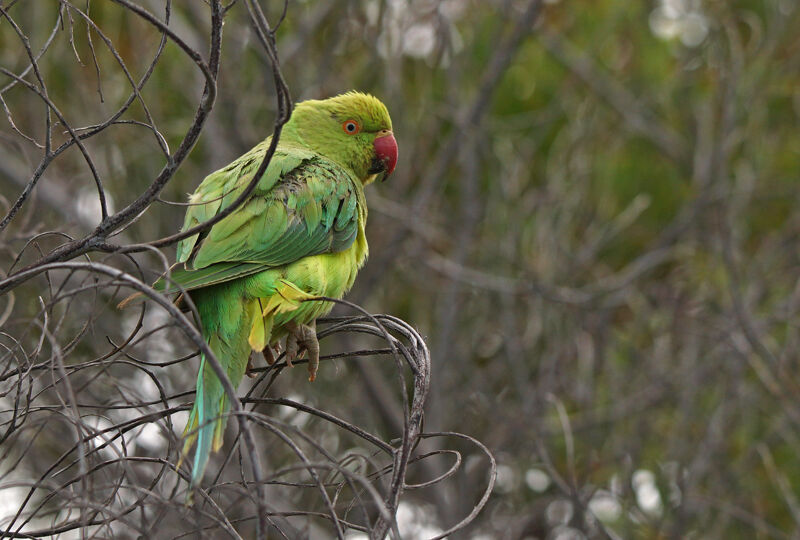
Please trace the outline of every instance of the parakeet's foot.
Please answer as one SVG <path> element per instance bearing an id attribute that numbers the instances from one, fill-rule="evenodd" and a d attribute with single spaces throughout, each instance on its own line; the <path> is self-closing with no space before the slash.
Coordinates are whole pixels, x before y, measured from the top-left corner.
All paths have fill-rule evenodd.
<path id="1" fill-rule="evenodd" d="M 262 350 L 262 354 L 266 362 L 270 366 L 274 364 L 280 352 L 278 345 L 271 346 L 269 345 Z"/>
<path id="2" fill-rule="evenodd" d="M 288 366 L 291 367 L 294 360 L 299 358 L 303 352 L 307 351 L 309 359 L 308 372 L 309 370 L 309 381 L 315 380 L 319 365 L 319 343 L 316 336 L 315 322 L 310 325 L 304 325 L 293 323 L 287 326 L 289 333 L 286 343 L 286 361 Z"/>
<path id="3" fill-rule="evenodd" d="M 258 377 L 258 373 L 255 369 L 253 354 L 251 353 L 248 359 L 247 365 L 245 373 L 250 378 L 254 378 Z"/>
<path id="4" fill-rule="evenodd" d="M 281 352 L 280 346 L 276 345 L 268 345 L 261 350 L 261 354 L 269 367 L 274 364 Z M 253 355 L 255 351 L 252 352 L 247 360 L 247 371 L 244 372 L 252 379 L 255 379 L 259 374 L 255 366 Z"/>
<path id="5" fill-rule="evenodd" d="M 261 352 L 268 366 L 273 365 L 280 353 L 278 344 L 273 346 L 267 345 Z M 253 352 L 248 360 L 246 371 L 246 375 L 251 378 L 255 378 L 259 376 L 259 372 L 255 368 Z"/>

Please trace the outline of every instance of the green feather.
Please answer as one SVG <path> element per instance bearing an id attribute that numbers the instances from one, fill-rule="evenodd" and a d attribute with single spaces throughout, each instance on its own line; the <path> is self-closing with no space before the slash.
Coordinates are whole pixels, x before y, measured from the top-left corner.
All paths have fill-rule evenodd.
<path id="1" fill-rule="evenodd" d="M 183 265 L 172 269 L 169 280 L 163 277 L 154 286 L 165 293 L 186 289 L 197 307 L 204 337 L 235 387 L 241 382 L 251 350 L 275 343 L 286 334 L 289 323 L 308 324 L 331 309 L 331 303 L 300 301 L 317 296 L 342 297 L 351 286 L 368 252 L 364 231 L 367 212 L 362 185 L 373 177 L 368 173 L 374 158 L 374 139 L 385 130 L 391 130 L 391 121 L 384 105 L 372 96 L 353 92 L 325 100 L 300 102 L 287 123 L 273 157 L 248 200 L 209 229 L 181 241 L 177 247 L 177 261 Z M 197 383 L 197 396 L 186 429 L 185 456 L 197 440 L 192 473 L 192 486 L 199 485 L 211 453 L 221 445 L 230 404 L 206 359 L 202 358 Z M 232 204 L 252 181 L 271 141 L 267 139 L 227 166 L 207 176 L 191 197 L 182 230 L 204 223 Z M 351 136 L 342 130 L 342 122 L 352 119 L 358 121 L 362 132 Z"/>

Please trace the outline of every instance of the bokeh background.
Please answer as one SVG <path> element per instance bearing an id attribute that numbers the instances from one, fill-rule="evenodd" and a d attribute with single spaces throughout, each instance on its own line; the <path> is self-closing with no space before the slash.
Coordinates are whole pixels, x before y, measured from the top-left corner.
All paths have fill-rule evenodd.
<path id="1" fill-rule="evenodd" d="M 368 190 L 370 259 L 347 298 L 370 311 L 403 317 L 426 338 L 433 358 L 432 388 L 426 408 L 425 430 L 467 433 L 483 442 L 498 459 L 497 482 L 487 507 L 460 537 L 481 539 L 680 538 L 796 538 L 800 533 L 800 257 L 800 185 L 800 7 L 792 0 L 548 0 L 385 0 L 316 2 L 291 1 L 276 34 L 282 73 L 294 99 L 321 98 L 356 88 L 380 96 L 392 114 L 401 160 L 391 179 Z M 53 41 L 38 61 L 50 98 L 75 128 L 108 118 L 130 95 L 130 83 L 98 33 L 57 1 L 0 1 L 0 66 L 19 75 L 31 64 L 7 13 L 29 38 L 34 53 Z M 161 195 L 165 201 L 183 201 L 205 175 L 227 163 L 273 132 L 275 87 L 241 1 L 226 12 L 217 100 L 195 148 Z M 31 200 L 0 234 L 0 271 L 8 273 L 64 242 L 48 230 L 79 237 L 90 232 L 100 220 L 97 189 L 81 152 L 73 147 L 50 163 Z M 341 414 L 378 433 L 393 433 L 399 409 L 392 364 L 361 360 L 323 364 L 318 382 L 309 386 L 300 372 L 287 374 L 278 391 Z M 4 215 L 41 161 L 45 118 L 41 99 L 5 74 L 0 79 L 0 209 Z M 127 205 L 151 183 L 166 161 L 152 132 L 135 124 L 119 124 L 86 141 L 113 212 Z M 140 97 L 121 119 L 155 122 L 170 148 L 181 142 L 199 101 L 205 79 L 174 43 L 168 43 Z M 404 538 L 429 538 L 469 513 L 485 487 L 488 469 L 467 443 L 461 473 L 427 490 L 408 491 L 398 516 Z M 113 306 L 128 290 L 54 308 L 58 339 L 67 344 L 67 362 L 96 357 L 136 326 L 139 313 L 118 312 Z M 159 45 L 160 33 L 113 2 L 91 2 L 90 16 L 115 47 L 135 80 L 143 76 Z M 42 315 L 39 299 L 52 284 L 41 276 L 0 297 L 5 372 L 15 361 L 11 337 L 27 351 L 49 350 L 34 330 Z M 9 519 L 19 506 L 17 481 L 53 458 L 48 441 L 64 435 L 51 425 L 35 437 L 5 437 L 5 456 L 28 454 L 3 473 L 0 519 Z M 157 202 L 116 239 L 119 243 L 146 242 L 178 231 L 185 208 Z M 172 2 L 170 27 L 199 51 L 208 51 L 209 5 L 193 0 Z M 177 333 L 157 332 L 131 349 L 151 362 L 166 362 L 194 351 Z M 195 363 L 159 370 L 162 385 L 192 391 Z M 162 429 L 136 431 L 131 451 L 146 454 L 166 444 Z M 126 392 L 153 392 L 148 379 L 123 370 L 115 374 Z M 158 257 L 144 252 L 135 259 L 153 275 L 162 267 Z M 409 474 L 414 482 L 448 466 L 444 459 Z M 273 24 L 282 15 L 280 1 L 264 6 Z M 4 431 L 11 433 L 10 403 L 2 396 Z M 145 329 L 165 323 L 154 310 L 144 320 Z M 138 2 L 154 13 L 164 13 L 162 1 Z M 131 271 L 131 262 L 119 256 L 109 263 Z M 82 392 L 116 392 L 86 384 Z M 54 141 L 68 140 L 55 126 Z"/>

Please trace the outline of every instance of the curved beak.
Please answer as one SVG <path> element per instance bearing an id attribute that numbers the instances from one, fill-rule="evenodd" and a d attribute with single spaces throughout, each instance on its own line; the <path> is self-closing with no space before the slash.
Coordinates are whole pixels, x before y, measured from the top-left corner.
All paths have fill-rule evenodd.
<path id="1" fill-rule="evenodd" d="M 374 141 L 375 157 L 369 171 L 372 174 L 380 172 L 384 172 L 383 180 L 393 172 L 397 163 L 398 157 L 398 146 L 392 132 L 388 130 L 383 130 Z"/>

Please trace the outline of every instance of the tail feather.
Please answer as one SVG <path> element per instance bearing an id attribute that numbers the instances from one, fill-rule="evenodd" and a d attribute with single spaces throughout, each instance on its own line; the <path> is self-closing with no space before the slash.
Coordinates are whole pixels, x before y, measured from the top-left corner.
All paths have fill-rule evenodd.
<path id="1" fill-rule="evenodd" d="M 223 367 L 234 388 L 238 386 L 245 372 L 250 350 L 248 339 L 251 324 L 248 315 L 251 310 L 242 300 L 238 291 L 231 292 L 218 286 L 214 291 L 197 290 L 191 295 L 200 313 L 203 335 L 210 348 Z M 196 443 L 192 465 L 191 487 L 196 488 L 201 484 L 211 453 L 221 449 L 230 406 L 221 382 L 206 359 L 202 354 L 197 380 L 195 400 L 184 433 L 184 441 L 179 466 Z"/>
<path id="2" fill-rule="evenodd" d="M 225 369 L 234 389 L 238 386 L 245 372 L 250 350 L 262 351 L 271 341 L 274 315 L 296 310 L 303 299 L 310 296 L 288 281 L 280 280 L 274 294 L 264 303 L 257 300 L 243 303 L 240 291 L 227 285 L 198 290 L 191 293 L 200 314 L 204 338 Z M 195 401 L 184 432 L 184 442 L 178 468 L 196 442 L 192 469 L 191 488 L 200 486 L 211 453 L 221 448 L 230 405 L 220 381 L 207 362 L 206 357 L 202 356 L 197 381 Z"/>
<path id="3" fill-rule="evenodd" d="M 221 390 L 221 383 L 217 380 L 205 380 L 213 378 L 207 376 L 203 368 L 199 373 L 197 385 L 197 401 L 196 405 L 198 412 L 197 446 L 193 464 L 192 487 L 196 487 L 200 484 L 208 462 L 212 448 L 219 445 L 214 445 L 214 439 L 224 431 L 224 419 L 221 415 L 225 413 L 221 407 L 221 401 L 218 395 Z M 202 362 L 204 368 L 206 363 L 204 358 Z"/>
<path id="4" fill-rule="evenodd" d="M 222 446 L 227 409 L 221 384 L 213 373 L 209 376 L 210 369 L 206 370 L 206 360 L 203 356 L 197 381 L 196 400 L 183 434 L 185 440 L 178 467 L 196 442 L 197 446 L 195 451 L 192 468 L 191 488 L 198 487 L 201 482 L 212 451 L 216 451 Z"/>

